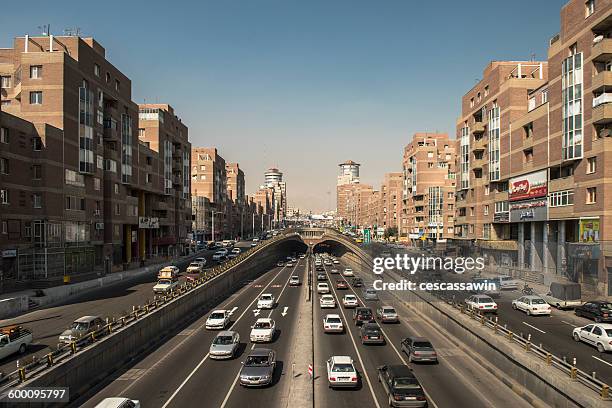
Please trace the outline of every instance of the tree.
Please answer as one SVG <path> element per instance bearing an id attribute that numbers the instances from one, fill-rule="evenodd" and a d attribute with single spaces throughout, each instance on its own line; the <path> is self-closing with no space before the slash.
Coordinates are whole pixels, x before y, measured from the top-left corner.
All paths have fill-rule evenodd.
<path id="1" fill-rule="evenodd" d="M 398 232 L 398 228 L 396 227 L 389 227 L 391 228 L 387 228 L 384 233 L 384 238 L 388 240 L 391 236 L 397 237 Z"/>

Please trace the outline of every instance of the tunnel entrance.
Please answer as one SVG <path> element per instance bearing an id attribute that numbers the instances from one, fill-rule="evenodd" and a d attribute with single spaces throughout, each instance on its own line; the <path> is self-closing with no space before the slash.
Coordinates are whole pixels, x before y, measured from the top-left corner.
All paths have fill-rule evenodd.
<path id="1" fill-rule="evenodd" d="M 316 244 L 313 249 L 313 253 L 321 253 L 326 252 L 336 257 L 340 258 L 347 254 L 354 252 L 346 248 L 343 244 L 338 242 L 334 240 L 325 240 Z"/>

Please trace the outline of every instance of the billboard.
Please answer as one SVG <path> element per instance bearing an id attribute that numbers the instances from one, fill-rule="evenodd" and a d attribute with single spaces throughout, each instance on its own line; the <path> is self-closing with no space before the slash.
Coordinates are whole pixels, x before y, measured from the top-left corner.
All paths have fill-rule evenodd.
<path id="1" fill-rule="evenodd" d="M 579 225 L 580 237 L 580 242 L 585 243 L 591 243 L 599 241 L 600 227 L 600 223 L 599 218 L 590 218 L 588 219 L 580 219 Z"/>
<path id="2" fill-rule="evenodd" d="M 145 217 L 141 216 L 140 218 L 139 216 L 139 228 L 144 229 L 158 229 L 159 227 L 159 218 L 157 217 Z"/>
<path id="3" fill-rule="evenodd" d="M 547 196 L 547 174 L 546 170 L 536 172 L 527 174 L 510 179 L 509 186 L 509 201 L 517 201 L 538 198 Z"/>
<path id="4" fill-rule="evenodd" d="M 547 220 L 547 198 L 539 199 L 510 203 L 510 222 L 522 222 L 545 221 Z"/>

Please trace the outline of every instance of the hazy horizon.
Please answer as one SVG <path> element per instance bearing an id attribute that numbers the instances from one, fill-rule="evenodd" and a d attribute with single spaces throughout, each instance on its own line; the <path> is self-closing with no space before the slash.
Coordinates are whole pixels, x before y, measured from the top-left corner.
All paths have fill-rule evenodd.
<path id="1" fill-rule="evenodd" d="M 280 168 L 287 183 L 288 205 L 317 212 L 335 208 L 335 193 L 338 164 L 348 159 L 361 163 L 361 182 L 379 187 L 385 172 L 401 171 L 402 150 L 416 131 L 446 132 L 455 138 L 455 122 L 460 112 L 460 97 L 474 85 L 490 60 L 512 60 L 545 59 L 549 38 L 558 32 L 560 8 L 566 1 L 538 2 L 523 0 L 497 5 L 486 1 L 417 3 L 396 0 L 379 3 L 363 1 L 283 1 L 187 2 L 162 9 L 157 6 L 110 0 L 95 13 L 83 14 L 81 2 L 71 1 L 59 8 L 48 2 L 30 1 L 28 13 L 20 13 L 18 8 L 6 8 L 0 32 L 1 47 L 12 47 L 12 37 L 40 33 L 38 26 L 50 23 L 52 34 L 61 35 L 64 28 L 79 26 L 83 36 L 93 36 L 107 50 L 107 58 L 132 80 L 134 102 L 170 103 L 188 127 L 192 146 L 215 146 L 227 162 L 238 162 L 245 172 L 248 195 L 263 184 L 265 170 L 272 166 Z M 499 24 L 499 15 L 506 21 L 522 21 L 521 27 Z"/>

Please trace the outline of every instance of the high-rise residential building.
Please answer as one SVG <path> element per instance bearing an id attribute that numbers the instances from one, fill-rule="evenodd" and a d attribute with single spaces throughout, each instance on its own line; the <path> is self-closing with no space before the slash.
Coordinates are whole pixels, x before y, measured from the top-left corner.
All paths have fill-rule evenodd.
<path id="1" fill-rule="evenodd" d="M 191 150 L 191 145 L 188 140 L 188 129 L 175 113 L 173 107 L 167 104 L 140 104 L 139 109 L 138 134 L 140 142 L 157 154 L 158 160 L 155 164 L 151 163 L 145 157 L 143 173 L 145 183 L 151 190 L 156 189 L 164 193 L 148 200 L 151 211 L 149 215 L 159 220 L 159 228 L 148 231 L 142 229 L 140 233 L 146 246 L 147 234 L 151 235 L 148 240 L 153 252 L 160 253 L 173 253 L 171 249 L 177 247 L 182 248 L 186 243 L 188 236 L 192 229 L 190 160 Z M 153 173 L 161 174 L 156 186 L 150 178 Z M 143 215 L 147 212 L 145 207 Z"/>
<path id="2" fill-rule="evenodd" d="M 209 240 L 215 241 L 220 239 L 229 238 L 229 234 L 227 222 L 227 181 L 226 162 L 218 153 L 216 148 L 193 147 L 191 153 L 191 196 L 204 198 L 192 198 L 192 205 L 197 206 L 192 209 L 196 220 L 197 235 L 200 241 Z M 202 224 L 197 224 L 197 220 L 202 220 Z"/>
<path id="3" fill-rule="evenodd" d="M 359 164 L 351 160 L 348 160 L 343 163 L 339 164 L 339 174 L 337 178 L 336 205 L 337 216 L 342 219 L 349 220 L 349 213 L 348 192 L 352 187 L 350 186 L 359 183 Z"/>
<path id="4" fill-rule="evenodd" d="M 402 182 L 402 204 L 400 228 L 400 235 L 402 239 L 411 241 L 426 240 L 432 243 L 442 243 L 453 237 L 454 229 L 453 219 L 454 215 L 456 176 L 455 160 L 458 141 L 449 139 L 448 135 L 444 133 L 416 133 L 410 143 L 404 148 Z"/>
<path id="5" fill-rule="evenodd" d="M 227 189 L 228 198 L 227 203 L 228 225 L 230 230 L 229 233 L 232 238 L 243 236 L 245 223 L 249 221 L 246 211 L 245 178 L 244 172 L 239 167 L 239 163 L 226 163 Z"/>
<path id="6" fill-rule="evenodd" d="M 272 189 L 272 210 L 274 226 L 282 224 L 285 220 L 287 209 L 286 183 L 283 179 L 283 173 L 276 168 L 270 168 L 264 173 L 265 181 L 264 187 Z"/>
<path id="7" fill-rule="evenodd" d="M 380 190 L 381 198 L 380 196 L 381 203 L 379 211 L 380 214 L 377 226 L 385 231 L 390 230 L 399 236 L 402 209 L 403 185 L 403 172 L 392 172 L 385 174 Z"/>
<path id="8" fill-rule="evenodd" d="M 182 243 L 160 249 L 152 245 L 158 226 L 153 214 L 153 203 L 167 194 L 160 186 L 162 175 L 157 170 L 162 159 L 158 153 L 138 140 L 138 106 L 131 100 L 131 81 L 106 59 L 104 48 L 92 38 L 47 35 L 38 37 L 16 37 L 12 48 L 0 50 L 1 101 L 0 176 L 0 248 L 3 252 L 1 266 L 5 288 L 15 281 L 56 281 L 66 277 L 97 275 L 134 266 L 162 254 L 179 254 L 183 249 Z"/>

